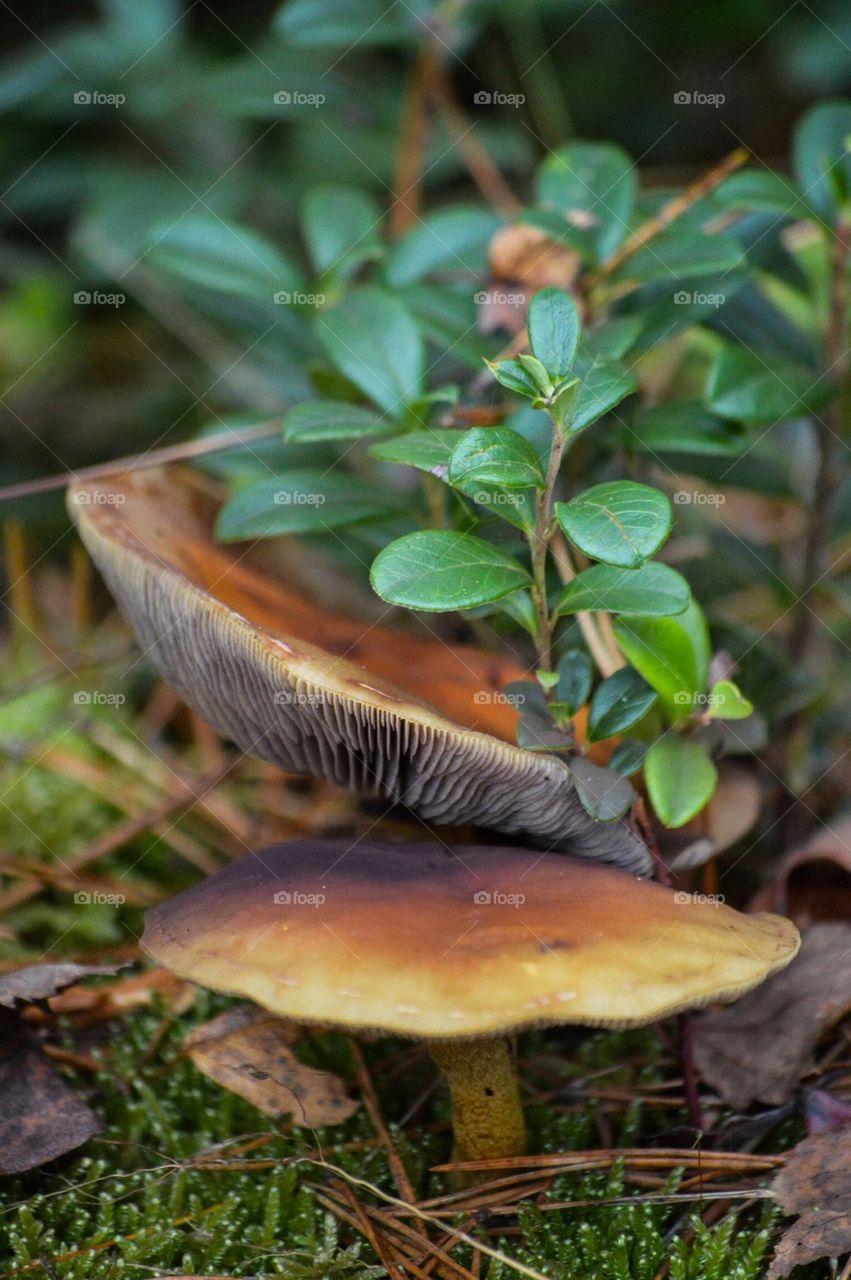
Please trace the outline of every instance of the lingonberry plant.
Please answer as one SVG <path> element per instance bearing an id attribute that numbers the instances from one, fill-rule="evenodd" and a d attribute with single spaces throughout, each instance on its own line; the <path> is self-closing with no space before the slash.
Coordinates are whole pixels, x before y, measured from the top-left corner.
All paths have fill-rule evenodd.
<path id="1" fill-rule="evenodd" d="M 826 639 L 813 628 L 812 593 L 827 591 L 841 612 L 847 592 L 825 569 L 829 543 L 847 532 L 836 451 L 845 429 L 847 306 L 851 105 L 829 104 L 811 113 L 797 132 L 795 182 L 765 169 L 746 168 L 742 152 L 680 194 L 639 193 L 630 159 L 612 145 L 573 143 L 543 162 L 531 207 L 507 223 L 478 208 L 440 210 L 388 245 L 376 233 L 381 213 L 363 194 L 335 188 L 312 192 L 301 213 L 310 268 L 305 274 L 255 233 L 186 219 L 175 232 L 153 232 L 151 260 L 171 275 L 219 294 L 258 299 L 269 270 L 289 287 L 287 325 L 311 354 L 306 369 L 313 389 L 283 415 L 283 445 L 228 451 L 213 464 L 234 486 L 217 528 L 224 540 L 295 532 L 315 540 L 390 603 L 424 613 L 459 613 L 498 642 L 526 633 L 532 678 L 516 690 L 519 744 L 530 750 L 564 753 L 589 811 L 604 821 L 625 813 L 636 796 L 628 780 L 641 769 L 651 803 L 665 826 L 681 827 L 706 805 L 716 785 L 718 755 L 764 749 L 770 726 L 790 729 L 789 743 L 765 752 L 765 767 L 791 791 L 810 785 L 806 751 L 836 666 L 804 674 L 799 658 Z M 763 592 L 755 608 L 727 607 L 732 585 L 749 598 Z M 770 527 L 777 507 L 793 521 L 795 539 Z M 500 353 L 491 334 L 500 328 L 512 336 Z M 715 626 L 714 658 L 706 611 Z"/>

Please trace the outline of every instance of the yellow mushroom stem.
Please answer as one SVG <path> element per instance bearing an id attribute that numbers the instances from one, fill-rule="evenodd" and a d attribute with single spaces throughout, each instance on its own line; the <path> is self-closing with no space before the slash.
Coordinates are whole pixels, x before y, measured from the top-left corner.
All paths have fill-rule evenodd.
<path id="1" fill-rule="evenodd" d="M 432 1042 L 429 1047 L 434 1061 L 447 1077 L 452 1105 L 454 1140 L 454 1158 L 460 1161 L 485 1159 L 524 1154 L 526 1147 L 525 1129 L 515 1066 L 508 1041 L 500 1037 L 473 1040 Z"/>

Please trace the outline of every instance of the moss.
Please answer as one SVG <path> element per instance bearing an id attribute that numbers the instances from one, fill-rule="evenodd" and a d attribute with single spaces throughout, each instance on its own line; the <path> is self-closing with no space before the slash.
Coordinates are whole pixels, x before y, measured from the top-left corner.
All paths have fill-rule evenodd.
<path id="1" fill-rule="evenodd" d="M 287 1162 L 298 1156 L 319 1157 L 392 1193 L 390 1173 L 364 1110 L 336 1130 L 280 1130 L 247 1103 L 205 1079 L 178 1051 L 185 1032 L 227 1005 L 224 999 L 201 992 L 189 1015 L 170 1026 L 157 1009 L 128 1017 L 95 1053 L 103 1065 L 96 1078 L 78 1074 L 76 1081 L 104 1122 L 104 1131 L 77 1155 L 4 1183 L 0 1192 L 0 1240 L 7 1237 L 0 1274 L 14 1273 L 47 1258 L 59 1280 L 116 1280 L 120 1277 L 146 1278 L 161 1271 L 202 1275 L 315 1277 L 319 1280 L 383 1275 L 370 1248 L 333 1222 L 317 1202 L 311 1184 L 322 1182 L 318 1169 Z M 675 1206 L 651 1204 L 637 1192 L 632 1205 L 546 1212 L 527 1202 L 519 1213 L 520 1237 L 490 1238 L 509 1256 L 548 1274 L 586 1280 L 651 1280 L 668 1258 L 672 1280 L 757 1280 L 770 1237 L 770 1219 L 752 1212 L 739 1221 L 731 1214 L 710 1230 Z M 389 1117 L 401 1118 L 432 1071 L 425 1059 L 398 1074 L 399 1059 L 411 1046 L 389 1041 L 366 1046 L 371 1070 Z M 529 1112 L 534 1143 L 541 1147 L 582 1148 L 594 1143 L 592 1110 L 586 1105 L 569 1112 L 537 1105 Z M 656 1051 L 652 1034 L 590 1036 L 564 1074 L 605 1072 L 610 1062 L 642 1058 L 641 1075 Z M 430 1124 L 407 1130 L 399 1144 L 417 1189 L 426 1196 L 446 1189 L 429 1168 L 448 1155 L 448 1132 Z M 628 1196 L 630 1191 L 618 1171 L 558 1178 L 548 1198 L 558 1201 Z M 303 1053 L 313 1063 L 352 1076 L 346 1040 L 327 1033 L 310 1039 Z M 559 1046 L 557 1033 L 524 1038 L 524 1054 L 551 1057 Z M 617 1141 L 631 1142 L 643 1110 L 639 1104 L 627 1110 Z M 495 1261 L 482 1274 L 493 1280 L 517 1274 Z M 205 1169 L 184 1167 L 201 1153 L 220 1162 Z M 232 1168 L 236 1159 L 271 1162 L 256 1169 Z M 268 1140 L 237 1157 L 243 1144 L 260 1135 Z M 436 1098 L 436 1118 L 448 1113 L 444 1093 Z M 45 1275 L 38 1266 L 23 1274 Z"/>

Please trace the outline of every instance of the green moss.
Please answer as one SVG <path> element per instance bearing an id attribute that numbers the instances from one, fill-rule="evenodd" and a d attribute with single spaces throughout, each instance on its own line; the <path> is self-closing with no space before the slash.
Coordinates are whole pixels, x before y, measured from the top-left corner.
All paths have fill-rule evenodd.
<path id="1" fill-rule="evenodd" d="M 0 1191 L 1 1275 L 49 1260 L 59 1280 L 146 1279 L 159 1272 L 312 1278 L 368 1277 L 384 1275 L 369 1247 L 338 1226 L 317 1203 L 312 1186 L 322 1184 L 321 1171 L 292 1158 L 318 1157 L 393 1194 L 394 1188 L 383 1152 L 370 1142 L 374 1136 L 363 1108 L 343 1127 L 321 1131 L 295 1129 L 283 1134 L 249 1104 L 205 1079 L 178 1051 L 186 1031 L 227 1005 L 227 1001 L 202 992 L 189 1014 L 162 1034 L 162 1011 L 143 1012 L 125 1020 L 96 1052 L 104 1067 L 95 1080 L 81 1074 L 76 1081 L 104 1122 L 104 1131 L 77 1155 L 4 1183 Z M 730 1214 L 711 1230 L 683 1213 L 683 1205 L 653 1205 L 623 1181 L 618 1168 L 610 1172 L 558 1177 L 548 1197 L 552 1201 L 636 1196 L 630 1205 L 547 1212 L 527 1202 L 518 1215 L 522 1236 L 485 1237 L 509 1256 L 554 1277 L 570 1276 L 580 1280 L 652 1280 L 665 1259 L 670 1259 L 672 1280 L 757 1280 L 770 1237 L 770 1219 L 751 1212 L 740 1221 Z M 621 1079 L 646 1072 L 657 1051 L 651 1034 L 590 1036 L 576 1056 L 564 1059 L 565 1079 L 606 1071 L 611 1062 L 643 1061 L 638 1068 L 620 1066 Z M 410 1046 L 389 1040 L 365 1048 L 387 1117 L 400 1119 L 431 1075 L 426 1058 L 398 1076 L 396 1058 Z M 448 1132 L 430 1122 L 447 1117 L 446 1094 L 439 1090 L 428 1123 L 396 1137 L 418 1192 L 434 1196 L 446 1187 L 428 1168 L 448 1156 Z M 570 1111 L 538 1106 L 529 1109 L 533 1141 L 539 1148 L 584 1148 L 594 1144 L 593 1109 L 585 1105 Z M 346 1038 L 326 1033 L 309 1039 L 302 1055 L 313 1063 L 352 1076 Z M 550 1063 L 560 1046 L 558 1033 L 523 1038 L 523 1051 L 533 1062 L 538 1052 Z M 644 1117 L 639 1104 L 627 1111 L 616 1141 L 629 1143 Z M 494 1261 L 482 1273 L 490 1280 L 506 1280 L 515 1272 Z M 263 1134 L 269 1141 L 239 1155 L 243 1142 Z M 204 1169 L 185 1167 L 202 1153 L 212 1162 Z M 234 1166 L 245 1159 L 270 1163 L 254 1170 Z M 27 1273 L 41 1280 L 45 1273 L 37 1267 Z"/>

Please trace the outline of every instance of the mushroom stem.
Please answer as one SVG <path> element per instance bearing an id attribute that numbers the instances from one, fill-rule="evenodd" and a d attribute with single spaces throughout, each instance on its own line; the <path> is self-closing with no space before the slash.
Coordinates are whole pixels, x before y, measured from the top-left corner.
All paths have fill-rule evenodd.
<path id="1" fill-rule="evenodd" d="M 474 1040 L 432 1042 L 430 1048 L 433 1059 L 447 1077 L 452 1104 L 454 1139 L 454 1158 L 460 1161 L 484 1159 L 523 1154 L 526 1147 L 524 1123 L 515 1068 L 508 1041 L 500 1037 Z"/>

